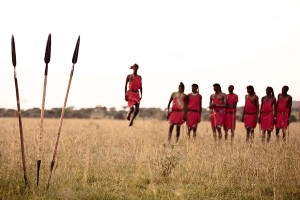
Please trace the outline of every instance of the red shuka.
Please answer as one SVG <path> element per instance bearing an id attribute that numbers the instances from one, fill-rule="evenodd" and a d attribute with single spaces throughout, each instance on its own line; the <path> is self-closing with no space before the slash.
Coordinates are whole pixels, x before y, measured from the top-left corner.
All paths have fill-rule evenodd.
<path id="1" fill-rule="evenodd" d="M 251 103 L 251 101 L 249 97 L 249 95 L 246 99 L 244 110 L 244 124 L 246 128 L 249 128 L 254 129 L 256 126 L 257 120 L 256 122 L 257 114 L 257 109 L 255 105 Z"/>
<path id="2" fill-rule="evenodd" d="M 141 88 L 142 82 L 142 77 L 138 75 L 134 76 L 132 73 L 129 78 L 129 85 L 127 93 L 127 97 L 128 107 L 130 108 L 134 105 L 138 103 L 140 103 L 140 98 L 139 89 Z"/>
<path id="3" fill-rule="evenodd" d="M 274 127 L 274 112 L 272 99 L 268 100 L 265 98 L 264 98 L 262 106 L 260 113 L 260 115 L 261 129 L 264 130 L 272 131 Z"/>
<path id="4" fill-rule="evenodd" d="M 198 93 L 196 94 L 190 93 L 188 96 L 189 99 L 188 106 L 187 120 L 186 122 L 188 127 L 191 128 L 197 126 L 197 125 L 201 120 L 200 107 L 201 103 L 201 99 L 199 94 Z"/>
<path id="5" fill-rule="evenodd" d="M 287 108 L 287 104 L 288 98 L 284 99 L 279 97 L 277 105 L 277 109 L 276 124 L 276 128 L 287 129 L 288 125 L 289 112 L 289 108 Z"/>
<path id="6" fill-rule="evenodd" d="M 211 111 L 210 118 L 211 126 L 214 127 L 222 127 L 224 122 L 224 108 L 216 107 L 218 108 L 213 108 Z M 215 94 L 213 98 L 213 103 L 216 104 L 221 104 Z"/>
<path id="7" fill-rule="evenodd" d="M 236 108 L 225 107 L 224 124 L 224 129 L 232 129 L 234 130 L 236 126 Z M 238 96 L 235 94 L 227 94 L 227 104 L 234 104 L 238 102 Z"/>
<path id="8" fill-rule="evenodd" d="M 172 102 L 172 106 L 171 108 L 172 110 L 169 117 L 169 123 L 172 124 L 179 125 L 183 124 L 184 114 L 184 96 L 186 96 L 182 93 L 174 93 Z"/>

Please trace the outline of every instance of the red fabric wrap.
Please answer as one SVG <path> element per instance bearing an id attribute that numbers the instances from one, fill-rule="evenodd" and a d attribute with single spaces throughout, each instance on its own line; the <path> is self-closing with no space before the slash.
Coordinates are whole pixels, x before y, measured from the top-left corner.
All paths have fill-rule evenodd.
<path id="1" fill-rule="evenodd" d="M 211 126 L 214 127 L 222 127 L 224 122 L 224 110 L 226 109 L 222 108 L 215 108 L 211 111 L 210 118 Z M 217 95 L 214 95 L 213 102 L 214 104 L 218 104 L 220 105 L 221 103 L 216 96 Z"/>
<path id="2" fill-rule="evenodd" d="M 173 96 L 172 105 L 172 110 L 169 117 L 169 122 L 170 124 L 181 125 L 183 124 L 184 114 L 184 110 L 183 112 L 184 106 L 184 94 L 175 93 L 177 94 Z M 179 97 L 176 97 L 177 96 Z"/>
<path id="3" fill-rule="evenodd" d="M 269 100 L 264 99 L 263 102 L 261 110 L 260 118 L 261 124 L 261 129 L 264 130 L 272 131 L 274 127 L 274 123 L 273 104 L 272 100 L 267 101 Z"/>
<path id="4" fill-rule="evenodd" d="M 276 128 L 287 129 L 288 125 L 289 115 L 288 117 L 289 109 L 288 107 L 287 109 L 287 104 L 288 98 L 284 99 L 283 98 L 279 98 L 278 100 L 277 109 L 276 124 Z"/>
<path id="5" fill-rule="evenodd" d="M 236 126 L 236 108 L 231 108 L 227 107 L 225 110 L 224 121 L 224 128 L 228 130 L 228 129 L 232 129 L 234 130 Z M 238 101 L 238 96 L 235 94 L 228 94 L 227 97 L 227 104 L 231 105 L 237 103 Z"/>
<path id="6" fill-rule="evenodd" d="M 254 129 L 256 126 L 257 120 L 256 122 L 257 116 L 257 109 L 255 105 L 253 104 L 252 103 L 249 97 L 246 99 L 244 111 L 245 112 L 244 115 L 244 124 L 246 128 L 249 128 Z"/>
<path id="7" fill-rule="evenodd" d="M 187 125 L 189 128 L 197 126 L 197 125 L 200 121 L 201 120 L 200 107 L 201 102 L 200 95 L 198 94 L 195 95 L 191 93 L 191 94 L 188 95 L 189 99 L 188 107 L 187 120 Z"/>
<path id="8" fill-rule="evenodd" d="M 129 85 L 127 93 L 127 97 L 128 107 L 130 108 L 134 105 L 138 103 L 140 103 L 140 98 L 139 89 L 140 89 L 142 84 L 142 80 L 141 76 L 137 75 L 136 76 L 132 75 L 130 75 L 129 80 Z"/>

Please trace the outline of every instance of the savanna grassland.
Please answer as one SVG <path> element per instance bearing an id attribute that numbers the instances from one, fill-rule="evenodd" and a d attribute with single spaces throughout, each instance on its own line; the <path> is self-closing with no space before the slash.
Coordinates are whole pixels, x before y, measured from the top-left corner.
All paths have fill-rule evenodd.
<path id="1" fill-rule="evenodd" d="M 49 173 L 50 164 L 56 139 L 59 119 L 45 119 L 44 126 L 43 155 L 40 179 L 40 186 L 36 188 L 36 138 L 39 131 L 39 119 L 23 119 L 23 123 L 27 169 L 29 181 L 29 188 L 24 186 L 20 147 L 19 128 L 17 118 L 9 119 L 0 118 L 0 199 L 300 199 L 300 123 L 292 123 L 289 128 L 289 137 L 287 141 L 276 143 L 273 132 L 270 144 L 262 144 L 257 128 L 254 141 L 251 145 L 245 143 L 245 131 L 242 124 L 238 122 L 234 144 L 223 141 L 214 143 L 209 122 L 201 122 L 196 140 L 188 140 L 186 134 L 182 134 L 178 144 L 174 144 L 174 132 L 171 145 L 165 145 L 167 138 L 168 122 L 151 120 L 137 120 L 133 127 L 128 128 L 128 121 L 108 120 L 84 120 L 66 119 L 63 124 L 56 163 L 50 187 L 47 191 L 46 184 Z M 185 126 L 182 131 L 187 131 Z"/>

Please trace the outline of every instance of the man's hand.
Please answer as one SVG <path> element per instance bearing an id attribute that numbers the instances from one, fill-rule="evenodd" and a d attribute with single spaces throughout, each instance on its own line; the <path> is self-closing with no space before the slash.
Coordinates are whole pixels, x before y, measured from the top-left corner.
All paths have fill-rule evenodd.
<path id="1" fill-rule="evenodd" d="M 125 101 L 128 101 L 128 98 L 126 94 L 125 97 Z"/>

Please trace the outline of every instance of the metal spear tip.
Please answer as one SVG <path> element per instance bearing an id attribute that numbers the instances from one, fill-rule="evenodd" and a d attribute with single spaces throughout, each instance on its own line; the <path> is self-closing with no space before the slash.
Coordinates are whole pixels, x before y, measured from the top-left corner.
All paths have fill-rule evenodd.
<path id="1" fill-rule="evenodd" d="M 16 57 L 15 44 L 14 37 L 12 34 L 11 43 L 12 57 L 12 61 L 14 68 L 16 65 Z"/>
<path id="2" fill-rule="evenodd" d="M 73 64 L 76 64 L 78 57 L 79 50 L 80 40 L 80 36 L 79 36 L 77 41 L 73 56 L 72 61 Z"/>
<path id="3" fill-rule="evenodd" d="M 50 61 L 51 55 L 51 34 L 49 34 L 46 47 L 44 60 L 47 65 Z"/>

